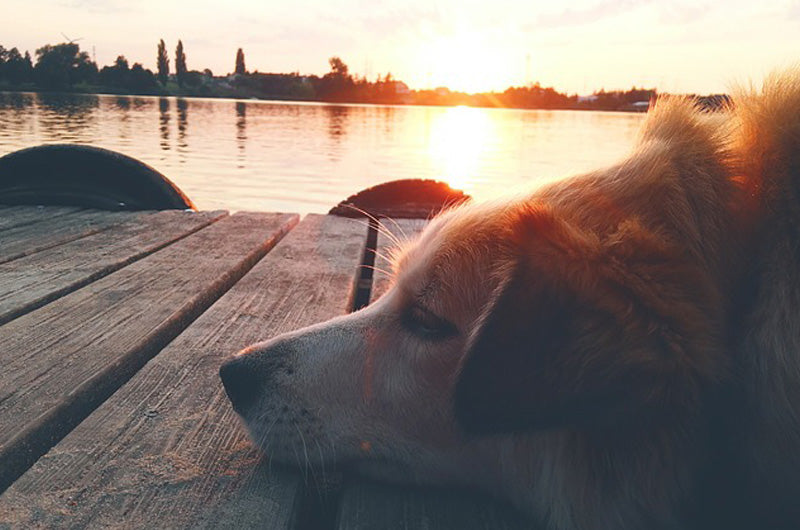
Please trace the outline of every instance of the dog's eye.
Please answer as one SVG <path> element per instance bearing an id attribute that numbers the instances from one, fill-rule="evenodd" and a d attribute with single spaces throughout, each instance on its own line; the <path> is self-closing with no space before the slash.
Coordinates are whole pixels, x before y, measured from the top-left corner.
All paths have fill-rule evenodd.
<path id="1" fill-rule="evenodd" d="M 416 305 L 409 308 L 406 312 L 403 319 L 405 326 L 413 333 L 421 337 L 428 339 L 442 339 L 457 335 L 457 329 L 453 324 L 422 307 Z"/>

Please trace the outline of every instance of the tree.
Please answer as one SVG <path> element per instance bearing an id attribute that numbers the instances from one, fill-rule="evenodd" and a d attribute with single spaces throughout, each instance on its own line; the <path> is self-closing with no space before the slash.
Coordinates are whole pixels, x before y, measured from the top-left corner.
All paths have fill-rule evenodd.
<path id="1" fill-rule="evenodd" d="M 9 52 L 0 44 L 0 80 L 3 80 L 6 76 L 6 65 L 8 54 Z"/>
<path id="2" fill-rule="evenodd" d="M 72 43 L 64 43 L 56 45 L 46 45 L 36 50 L 37 62 L 34 68 L 34 73 L 37 81 L 42 88 L 61 89 L 70 88 L 75 83 L 83 81 L 91 81 L 92 74 L 97 72 L 96 64 L 91 61 L 87 53 L 80 51 L 78 44 Z"/>
<path id="3" fill-rule="evenodd" d="M 241 75 L 246 74 L 245 59 L 244 54 L 242 48 L 239 48 L 236 55 L 235 69 L 235 73 Z"/>
<path id="4" fill-rule="evenodd" d="M 128 88 L 137 93 L 151 94 L 158 92 L 158 84 L 155 76 L 149 69 L 145 69 L 140 63 L 135 63 L 130 69 L 127 88 Z"/>
<path id="5" fill-rule="evenodd" d="M 175 61 L 175 69 L 177 81 L 179 86 L 182 87 L 186 76 L 187 71 L 186 62 L 186 57 L 184 51 L 183 45 L 181 40 L 179 40 L 177 46 L 175 54 L 176 54 Z"/>
<path id="6" fill-rule="evenodd" d="M 99 80 L 101 84 L 106 86 L 123 88 L 129 86 L 130 70 L 128 60 L 122 55 L 116 58 L 114 65 L 104 67 L 99 74 Z"/>
<path id="7" fill-rule="evenodd" d="M 157 59 L 158 79 L 162 86 L 166 86 L 169 75 L 169 60 L 164 40 L 161 39 L 157 48 Z"/>
<path id="8" fill-rule="evenodd" d="M 346 78 L 348 77 L 349 69 L 347 65 L 338 56 L 334 56 L 329 59 L 329 64 L 331 68 L 331 72 L 330 73 L 337 77 Z"/>
<path id="9" fill-rule="evenodd" d="M 6 65 L 6 74 L 7 78 L 11 83 L 16 84 L 28 83 L 33 81 L 33 65 L 30 54 L 27 50 L 22 58 L 20 57 L 17 48 L 12 48 L 9 53 L 8 61 Z"/>
<path id="10" fill-rule="evenodd" d="M 315 87 L 317 93 L 323 100 L 332 101 L 341 101 L 352 100 L 354 93 L 355 85 L 355 81 L 349 74 L 348 66 L 338 57 L 334 56 L 329 59 L 329 63 L 331 71 L 318 80 Z"/>

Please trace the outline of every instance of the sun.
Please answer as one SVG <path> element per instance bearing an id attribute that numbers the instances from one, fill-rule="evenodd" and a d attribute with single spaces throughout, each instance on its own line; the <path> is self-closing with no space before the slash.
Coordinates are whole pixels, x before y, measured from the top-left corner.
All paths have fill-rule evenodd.
<path id="1" fill-rule="evenodd" d="M 425 61 L 429 64 L 430 84 L 434 87 L 446 87 L 450 90 L 471 93 L 485 92 L 509 86 L 513 73 L 508 54 L 499 49 L 491 47 L 486 41 L 476 34 L 465 32 L 435 39 L 425 50 Z"/>

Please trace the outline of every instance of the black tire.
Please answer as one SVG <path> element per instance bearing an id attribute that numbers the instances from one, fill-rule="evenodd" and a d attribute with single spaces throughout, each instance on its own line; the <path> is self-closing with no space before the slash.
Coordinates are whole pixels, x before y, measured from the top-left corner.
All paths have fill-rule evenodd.
<path id="1" fill-rule="evenodd" d="M 56 144 L 33 147 L 13 152 L 0 158 L 0 204 L 31 205 L 71 205 L 111 210 L 140 210 L 195 209 L 194 205 L 182 191 L 157 170 L 135 159 L 117 152 L 90 146 L 66 144 Z"/>
<path id="2" fill-rule="evenodd" d="M 433 216 L 445 207 L 456 205 L 469 199 L 468 195 L 459 190 L 452 189 L 449 185 L 443 182 L 429 179 L 402 179 L 387 182 L 365 189 L 349 197 L 330 210 L 329 214 L 347 217 L 380 217 L 403 218 L 427 218 Z"/>

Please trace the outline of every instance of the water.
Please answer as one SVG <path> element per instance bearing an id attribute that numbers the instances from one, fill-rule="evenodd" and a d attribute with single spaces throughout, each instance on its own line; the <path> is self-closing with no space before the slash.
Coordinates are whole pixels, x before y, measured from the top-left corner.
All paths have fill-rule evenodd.
<path id="1" fill-rule="evenodd" d="M 92 95 L 0 93 L 0 155 L 37 144 L 67 142 L 96 145 L 125 153 L 151 165 L 170 178 L 202 209 L 311 212 L 324 212 L 347 196 L 369 186 L 398 178 L 432 178 L 443 180 L 479 199 L 491 198 L 500 193 L 527 190 L 545 181 L 563 177 L 611 164 L 630 151 L 643 116 L 638 114 L 580 111 L 537 111 L 527 110 L 385 106 Z"/>

